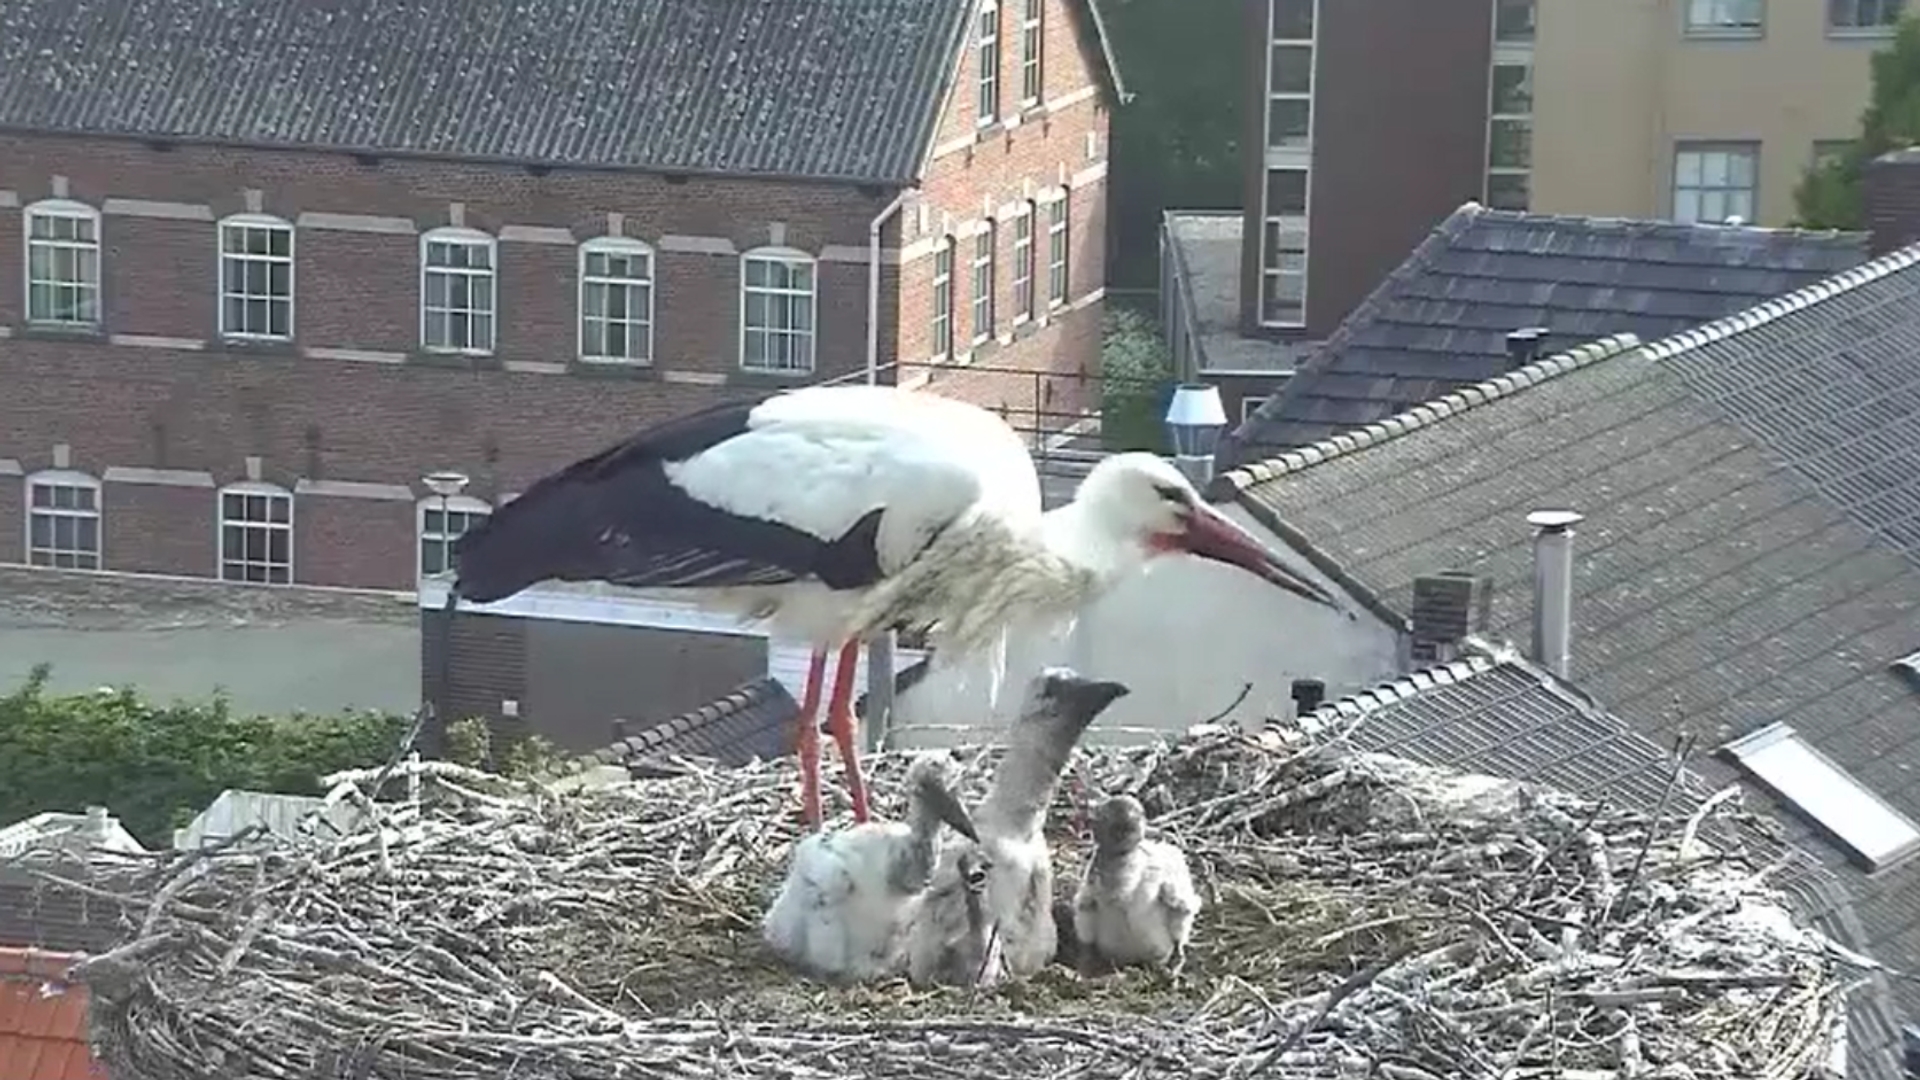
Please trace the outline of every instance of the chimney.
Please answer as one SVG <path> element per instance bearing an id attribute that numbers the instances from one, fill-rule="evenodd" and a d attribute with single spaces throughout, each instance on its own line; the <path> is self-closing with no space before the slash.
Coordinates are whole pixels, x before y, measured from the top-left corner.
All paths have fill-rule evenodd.
<path id="1" fill-rule="evenodd" d="M 1570 657 L 1573 528 L 1584 516 L 1572 510 L 1536 510 L 1528 515 L 1528 523 L 1535 527 L 1535 582 L 1533 640 L 1533 655 L 1536 661 L 1561 678 L 1567 677 Z"/>
<path id="2" fill-rule="evenodd" d="M 1538 359 L 1542 344 L 1549 332 L 1546 328 L 1537 326 L 1517 329 L 1506 335 L 1507 354 L 1509 359 L 1508 370 L 1515 370 Z"/>
<path id="3" fill-rule="evenodd" d="M 1875 258 L 1920 240 L 1920 147 L 1891 151 L 1867 163 L 1862 171 L 1861 194 L 1864 227 L 1869 231 L 1869 254 Z"/>
<path id="4" fill-rule="evenodd" d="M 1325 683 L 1317 679 L 1295 679 L 1291 685 L 1291 697 L 1296 706 L 1295 713 L 1296 718 L 1308 716 L 1318 709 L 1325 701 Z"/>
<path id="5" fill-rule="evenodd" d="M 1422 663 L 1440 663 L 1454 659 L 1464 638 L 1473 633 L 1484 631 L 1489 623 L 1492 579 L 1457 570 L 1448 571 L 1418 577 L 1413 581 L 1411 617 L 1412 660 Z"/>

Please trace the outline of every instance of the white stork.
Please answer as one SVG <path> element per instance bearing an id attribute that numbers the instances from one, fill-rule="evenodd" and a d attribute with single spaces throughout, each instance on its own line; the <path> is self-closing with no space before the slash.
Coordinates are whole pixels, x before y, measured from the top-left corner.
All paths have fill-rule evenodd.
<path id="1" fill-rule="evenodd" d="M 1255 539 L 1208 505 L 1174 466 L 1146 452 L 1111 455 L 1090 471 L 1070 505 L 1043 515 L 1037 473 L 1021 436 L 993 412 L 937 395 L 882 386 L 831 386 L 792 390 L 759 401 L 722 404 L 659 425 L 539 480 L 457 541 L 454 598 L 491 603 L 545 580 L 602 581 L 635 588 L 687 590 L 702 604 L 815 643 L 797 734 L 804 812 L 810 826 L 820 824 L 818 714 L 828 648 L 840 648 L 826 722 L 845 762 L 855 821 L 869 820 L 850 703 L 860 640 L 889 629 L 928 629 L 933 648 L 957 657 L 1004 645 L 1010 622 L 1066 618 L 1153 557 L 1180 551 L 1239 566 L 1320 605 L 1343 611 L 1330 594 L 1293 573 Z"/>

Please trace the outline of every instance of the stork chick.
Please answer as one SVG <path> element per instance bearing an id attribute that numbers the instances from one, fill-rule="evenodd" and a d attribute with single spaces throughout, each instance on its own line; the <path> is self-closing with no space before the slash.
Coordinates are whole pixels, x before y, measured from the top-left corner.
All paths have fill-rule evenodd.
<path id="1" fill-rule="evenodd" d="M 817 976 L 861 981 L 890 973 L 898 967 L 900 930 L 919 895 L 928 887 L 939 856 L 939 826 L 944 823 L 971 840 L 979 839 L 974 825 L 954 791 L 957 771 L 950 753 L 931 753 L 918 756 L 907 772 L 908 810 L 906 822 L 863 822 L 842 830 L 814 832 L 796 844 L 786 880 L 763 920 L 763 938 L 784 960 Z"/>
<path id="2" fill-rule="evenodd" d="M 1164 966 L 1176 975 L 1184 964 L 1186 948 L 1201 904 L 1185 856 L 1175 844 L 1145 837 L 1145 812 L 1140 802 L 1132 796 L 1118 795 L 1103 801 L 1092 817 L 1094 851 L 1075 898 L 1074 923 L 1081 950 L 1081 971 L 1088 975 L 1105 965 Z"/>
<path id="3" fill-rule="evenodd" d="M 916 984 L 946 980 L 967 967 L 956 954 L 960 943 L 978 941 L 978 928 L 967 909 L 968 890 L 954 884 L 964 879 L 978 853 L 985 856 L 985 882 L 982 898 L 992 946 L 980 958 L 984 968 L 962 982 L 990 983 L 1004 977 L 1025 977 L 1050 962 L 1059 942 L 1053 907 L 1053 865 L 1044 832 L 1047 811 L 1073 748 L 1096 716 L 1129 691 L 1122 683 L 1087 679 L 1066 668 L 1049 668 L 1030 682 L 1025 705 L 1012 727 L 989 791 L 974 814 L 976 845 L 961 845 L 943 860 L 933 888 L 916 907 L 905 931 L 907 975 Z"/>

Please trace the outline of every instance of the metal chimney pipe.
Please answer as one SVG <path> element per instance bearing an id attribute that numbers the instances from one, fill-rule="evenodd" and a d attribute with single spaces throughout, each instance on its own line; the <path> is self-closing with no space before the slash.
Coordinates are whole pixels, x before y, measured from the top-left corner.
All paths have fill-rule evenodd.
<path id="1" fill-rule="evenodd" d="M 1290 695 L 1296 706 L 1296 718 L 1310 715 L 1323 704 L 1325 697 L 1325 682 L 1317 679 L 1295 679 L 1291 685 Z"/>
<path id="2" fill-rule="evenodd" d="M 1572 510 L 1536 510 L 1527 516 L 1528 523 L 1535 527 L 1535 585 L 1532 653 L 1536 661 L 1556 675 L 1564 678 L 1568 675 L 1570 659 L 1572 585 L 1572 546 L 1575 526 L 1584 516 Z"/>
<path id="3" fill-rule="evenodd" d="M 1538 359 L 1541 343 L 1548 333 L 1547 328 L 1535 326 L 1517 329 L 1507 334 L 1505 339 L 1509 361 L 1509 369 L 1517 369 Z"/>

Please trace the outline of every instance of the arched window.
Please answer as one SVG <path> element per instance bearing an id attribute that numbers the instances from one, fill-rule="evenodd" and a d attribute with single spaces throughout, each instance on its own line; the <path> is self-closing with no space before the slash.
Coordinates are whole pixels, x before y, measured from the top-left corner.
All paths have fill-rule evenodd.
<path id="1" fill-rule="evenodd" d="M 220 248 L 219 321 L 221 336 L 228 338 L 286 341 L 294 336 L 294 226 L 282 218 L 257 214 L 240 214 L 223 219 L 218 226 Z"/>
<path id="2" fill-rule="evenodd" d="M 284 488 L 268 483 L 250 481 L 230 484 L 219 491 L 219 578 L 226 581 L 290 585 L 293 580 L 293 495 Z"/>
<path id="3" fill-rule="evenodd" d="M 26 522 L 26 550 L 28 563 L 33 566 L 94 570 L 102 567 L 101 512 L 101 486 L 98 479 L 85 473 L 67 470 L 48 470 L 28 475 L 25 480 L 27 509 Z"/>
<path id="4" fill-rule="evenodd" d="M 419 501 L 417 519 L 418 549 L 418 574 L 423 579 L 446 572 L 452 567 L 452 544 L 469 529 L 491 513 L 492 507 L 483 500 L 470 496 L 451 496 L 444 499 L 437 495 L 429 495 Z"/>
<path id="5" fill-rule="evenodd" d="M 1063 190 L 1056 199 L 1047 203 L 1048 267 L 1048 308 L 1062 307 L 1069 302 L 1068 260 L 1069 256 L 1069 194 Z"/>
<path id="6" fill-rule="evenodd" d="M 987 219 L 982 230 L 973 237 L 970 265 L 971 291 L 971 341 L 974 346 L 984 344 L 992 338 L 994 331 L 995 249 L 997 241 L 996 221 Z"/>
<path id="7" fill-rule="evenodd" d="M 814 371 L 817 300 L 817 264 L 813 257 L 796 249 L 769 247 L 744 252 L 741 267 L 741 367 L 745 371 L 784 375 L 809 375 Z"/>
<path id="8" fill-rule="evenodd" d="M 62 327 L 97 327 L 101 320 L 101 219 L 98 210 L 86 204 L 66 199 L 50 199 L 28 205 L 23 212 L 26 249 L 26 308 L 28 323 Z"/>
<path id="9" fill-rule="evenodd" d="M 622 237 L 603 237 L 587 241 L 579 247 L 579 355 L 583 361 L 613 363 L 650 364 L 653 346 L 654 262 L 652 247 L 640 241 Z"/>
<path id="10" fill-rule="evenodd" d="M 935 252 L 932 271 L 930 339 L 931 357 L 937 360 L 953 355 L 954 269 L 955 245 L 953 236 L 945 236 Z"/>
<path id="11" fill-rule="evenodd" d="M 441 227 L 421 235 L 421 311 L 422 345 L 427 351 L 474 355 L 490 355 L 495 349 L 497 247 L 495 238 L 481 231 L 459 227 Z"/>

